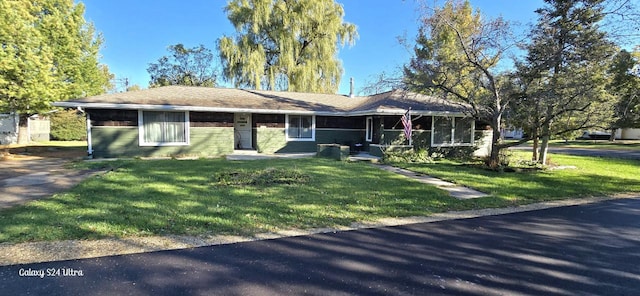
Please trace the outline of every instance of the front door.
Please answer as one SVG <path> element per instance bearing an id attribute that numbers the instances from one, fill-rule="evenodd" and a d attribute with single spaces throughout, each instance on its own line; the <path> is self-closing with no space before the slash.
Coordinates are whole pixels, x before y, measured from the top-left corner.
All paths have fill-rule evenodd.
<path id="1" fill-rule="evenodd" d="M 234 149 L 252 149 L 252 130 L 251 113 L 235 113 L 234 126 Z"/>

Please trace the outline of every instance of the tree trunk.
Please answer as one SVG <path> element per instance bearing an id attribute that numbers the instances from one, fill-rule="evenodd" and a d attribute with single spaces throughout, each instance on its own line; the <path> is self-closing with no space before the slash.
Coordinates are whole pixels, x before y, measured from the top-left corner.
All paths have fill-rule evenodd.
<path id="1" fill-rule="evenodd" d="M 539 137 L 537 128 L 535 128 L 532 134 L 533 141 L 532 154 L 532 161 L 537 162 L 538 160 L 538 155 L 539 141 Z"/>
<path id="2" fill-rule="evenodd" d="M 20 144 L 28 144 L 30 141 L 28 122 L 28 117 L 25 115 L 20 114 L 19 118 L 17 143 Z"/>
<path id="3" fill-rule="evenodd" d="M 547 163 L 547 156 L 548 146 L 550 138 L 550 123 L 545 123 L 542 128 L 542 141 L 540 146 L 540 150 L 538 162 L 541 164 L 546 165 Z"/>
<path id="4" fill-rule="evenodd" d="M 497 169 L 500 165 L 500 153 L 501 147 L 499 146 L 500 142 L 500 138 L 501 136 L 499 128 L 500 126 L 500 121 L 501 119 L 498 115 L 497 118 L 495 116 L 492 123 L 492 135 L 491 150 L 489 158 L 487 162 L 488 167 L 492 169 Z"/>
<path id="5" fill-rule="evenodd" d="M 612 128 L 611 131 L 609 140 L 610 142 L 614 142 L 615 141 L 615 137 L 617 129 L 616 128 Z"/>

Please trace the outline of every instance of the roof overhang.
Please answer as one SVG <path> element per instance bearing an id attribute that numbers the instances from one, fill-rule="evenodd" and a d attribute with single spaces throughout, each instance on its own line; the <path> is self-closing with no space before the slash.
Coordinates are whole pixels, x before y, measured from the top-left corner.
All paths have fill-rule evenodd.
<path id="1" fill-rule="evenodd" d="M 96 103 L 92 103 L 72 101 L 66 101 L 62 102 L 54 102 L 52 105 L 59 107 L 70 108 L 99 109 L 141 110 L 168 111 L 182 111 L 205 112 L 238 113 L 284 114 L 301 115 L 336 116 L 364 116 L 387 115 L 403 115 L 408 111 L 401 109 L 382 109 L 349 111 L 324 111 L 302 110 L 273 109 L 239 108 L 212 107 L 196 106 L 164 105 L 134 104 Z M 442 116 L 464 116 L 464 112 L 441 111 L 419 110 L 411 110 L 411 115 Z"/>

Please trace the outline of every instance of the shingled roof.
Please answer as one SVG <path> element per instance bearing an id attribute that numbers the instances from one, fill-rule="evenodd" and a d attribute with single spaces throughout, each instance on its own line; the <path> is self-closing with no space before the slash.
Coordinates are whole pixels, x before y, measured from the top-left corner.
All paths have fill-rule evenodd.
<path id="1" fill-rule="evenodd" d="M 268 91 L 248 90 L 224 88 L 192 87 L 184 86 L 167 86 L 143 90 L 119 93 L 107 94 L 60 102 L 55 102 L 53 106 L 110 109 L 175 110 L 192 111 L 266 113 L 279 114 L 297 114 L 340 115 L 344 116 L 357 115 L 392 114 L 403 114 L 410 107 L 415 114 L 461 114 L 464 110 L 463 106 L 440 98 L 418 94 L 400 90 L 396 90 L 369 96 L 350 97 L 342 95 Z"/>

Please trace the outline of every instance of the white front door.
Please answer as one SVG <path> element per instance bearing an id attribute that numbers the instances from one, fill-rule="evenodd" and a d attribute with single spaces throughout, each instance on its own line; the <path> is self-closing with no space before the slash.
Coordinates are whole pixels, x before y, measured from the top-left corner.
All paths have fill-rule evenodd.
<path id="1" fill-rule="evenodd" d="M 251 113 L 235 113 L 234 126 L 234 149 L 252 149 L 252 128 Z"/>

